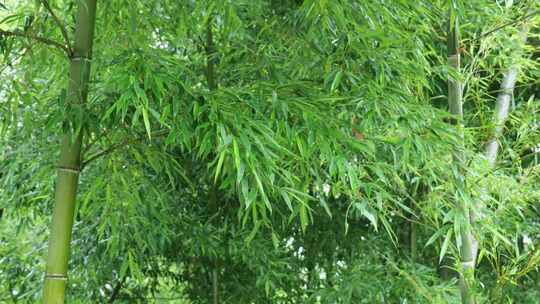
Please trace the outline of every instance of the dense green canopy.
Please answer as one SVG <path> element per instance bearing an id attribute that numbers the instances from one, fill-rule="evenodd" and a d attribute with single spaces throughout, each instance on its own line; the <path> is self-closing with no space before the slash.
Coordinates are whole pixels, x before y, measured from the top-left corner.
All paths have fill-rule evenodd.
<path id="1" fill-rule="evenodd" d="M 474 298 L 477 303 L 535 303 L 540 296 L 539 210 L 539 59 L 538 1 L 276 0 L 225 1 L 195 0 L 98 1 L 94 27 L 90 0 L 0 1 L 0 303 L 36 303 L 42 300 L 44 275 L 55 220 L 51 223 L 54 205 L 63 205 L 58 193 L 66 175 L 80 171 L 69 258 L 66 303 L 457 303 Z M 461 275 L 468 262 L 463 256 L 467 232 L 479 248 L 470 275 Z M 66 152 L 82 139 L 80 162 L 69 168 L 62 164 Z M 462 96 L 463 115 L 452 111 L 452 96 Z M 485 152 L 487 143 L 497 145 L 494 163 Z M 503 101 L 510 101 L 508 118 L 500 116 Z M 84 39 L 94 41 L 80 55 Z M 54 279 L 62 274 L 48 272 L 45 277 Z M 461 63 L 452 65 L 452 55 L 460 57 Z M 94 28 L 94 37 L 81 34 Z M 515 72 L 517 84 L 508 80 Z"/>

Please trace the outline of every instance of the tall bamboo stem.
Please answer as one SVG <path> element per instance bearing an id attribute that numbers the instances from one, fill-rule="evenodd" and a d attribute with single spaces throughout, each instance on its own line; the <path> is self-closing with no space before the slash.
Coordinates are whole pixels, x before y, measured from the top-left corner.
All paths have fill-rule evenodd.
<path id="1" fill-rule="evenodd" d="M 456 204 L 462 216 L 462 222 L 460 226 L 461 238 L 460 258 L 462 267 L 460 277 L 460 291 L 463 304 L 471 304 L 475 302 L 473 293 L 471 288 L 474 278 L 474 260 L 473 255 L 474 239 L 470 223 L 469 208 L 466 204 L 461 195 L 464 190 L 464 157 L 463 110 L 463 104 L 462 99 L 463 85 L 459 77 L 454 77 L 450 76 L 448 80 L 448 100 L 450 113 L 454 115 L 457 119 L 456 123 L 458 130 L 460 139 L 460 143 L 456 148 L 453 154 L 454 162 L 459 169 L 457 170 L 456 183 L 457 192 L 456 197 Z M 449 24 L 448 43 L 448 64 L 455 72 L 459 73 L 460 69 L 459 34 L 459 23 L 456 15 L 454 22 Z"/>
<path id="2" fill-rule="evenodd" d="M 213 37 L 212 26 L 213 19 L 211 16 L 208 20 L 206 31 L 206 62 L 207 60 L 206 72 L 207 84 L 210 91 L 215 91 L 217 88 L 217 83 L 215 75 L 215 54 Z M 212 266 L 212 294 L 213 304 L 219 304 L 219 294 L 218 267 L 215 262 Z M 210 209 L 215 212 L 217 212 L 219 207 L 217 200 L 217 186 L 215 182 L 211 184 L 210 195 Z"/>
<path id="3" fill-rule="evenodd" d="M 491 169 L 495 167 L 499 148 L 499 139 L 503 134 L 505 122 L 508 118 L 510 111 L 510 106 L 516 84 L 519 74 L 519 64 L 515 61 L 504 73 L 499 92 L 497 96 L 493 120 L 494 127 L 486 144 L 484 152 L 484 156 L 487 160 L 489 168 Z M 480 201 L 478 205 L 471 213 L 471 222 L 473 223 L 477 221 L 479 216 L 479 212 L 482 207 L 482 201 L 486 200 L 487 193 L 487 189 L 483 188 L 480 192 Z M 524 46 L 527 42 L 527 38 L 530 26 L 526 21 L 521 27 L 519 34 L 519 40 L 520 46 Z M 478 253 L 478 246 L 473 247 L 473 256 L 475 260 Z M 521 50 L 518 49 L 513 60 L 519 60 Z"/>
<path id="4" fill-rule="evenodd" d="M 499 93 L 497 95 L 495 111 L 493 120 L 495 127 L 486 145 L 484 154 L 490 166 L 494 168 L 498 152 L 499 146 L 498 138 L 499 139 L 503 132 L 504 125 L 509 115 L 510 109 L 510 105 L 519 72 L 519 68 L 518 64 L 513 64 L 504 74 Z M 520 44 L 525 45 L 527 41 L 527 36 L 529 29 L 529 25 L 524 23 L 519 34 L 520 38 Z"/>
<path id="5" fill-rule="evenodd" d="M 67 281 L 67 272 L 71 237 L 76 198 L 76 192 L 80 167 L 82 136 L 82 131 L 65 133 L 61 146 L 61 152 L 58 164 L 55 194 L 55 204 L 53 214 L 49 244 L 43 298 L 43 304 L 64 304 L 65 292 Z M 73 52 L 70 56 L 70 70 L 67 94 L 68 105 L 76 111 L 83 112 L 83 105 L 87 98 L 93 35 L 95 22 L 96 0 L 84 0 L 79 2 L 76 25 Z"/>

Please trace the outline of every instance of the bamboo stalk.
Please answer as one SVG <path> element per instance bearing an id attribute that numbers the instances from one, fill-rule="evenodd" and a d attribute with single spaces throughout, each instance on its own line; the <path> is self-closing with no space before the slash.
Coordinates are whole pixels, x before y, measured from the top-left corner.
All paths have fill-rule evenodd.
<path id="1" fill-rule="evenodd" d="M 50 5 L 49 1 L 47 0 L 40 0 L 40 1 L 51 16 L 59 28 L 61 32 L 67 46 L 71 54 L 71 50 L 69 37 L 65 26 L 63 23 L 54 12 Z"/>
<path id="2" fill-rule="evenodd" d="M 212 28 L 212 24 L 213 18 L 209 17 L 206 30 L 206 48 L 205 46 L 207 64 L 206 71 L 206 75 L 208 87 L 211 91 L 215 91 L 217 84 L 215 74 L 215 52 L 214 45 Z"/>
<path id="3" fill-rule="evenodd" d="M 456 125 L 459 133 L 460 142 L 453 153 L 454 162 L 459 169 L 457 170 L 456 183 L 457 190 L 456 197 L 456 205 L 462 216 L 462 222 L 460 227 L 461 239 L 462 242 L 460 250 L 461 269 L 460 278 L 460 291 L 463 304 L 470 304 L 475 303 L 473 291 L 471 287 L 474 281 L 474 260 L 473 256 L 474 238 L 472 232 L 470 220 L 469 209 L 465 202 L 460 194 L 464 191 L 464 165 L 465 157 L 463 152 L 464 148 L 463 115 L 463 104 L 462 99 L 463 85 L 460 79 L 455 77 L 450 76 L 448 80 L 448 100 L 450 113 L 457 117 Z M 450 68 L 459 73 L 460 69 L 459 34 L 459 24 L 456 16 L 453 24 L 449 23 L 448 42 L 448 63 Z"/>
<path id="4" fill-rule="evenodd" d="M 82 130 L 75 133 L 69 132 L 65 134 L 61 146 L 60 159 L 58 165 L 55 195 L 55 203 L 51 227 L 44 287 L 43 304 L 59 304 L 64 303 L 65 293 L 67 282 L 67 272 L 76 196 L 76 192 L 81 160 Z M 93 34 L 95 21 L 96 0 L 84 0 L 79 4 L 77 14 L 73 53 L 70 59 L 70 75 L 67 93 L 68 105 L 81 112 L 87 97 Z"/>
<path id="5" fill-rule="evenodd" d="M 211 16 L 208 20 L 206 28 L 206 62 L 207 60 L 206 72 L 207 84 L 210 91 L 215 91 L 217 88 L 217 83 L 215 75 L 215 54 L 213 36 L 212 27 L 212 23 L 213 19 Z M 218 267 L 214 262 L 211 267 L 212 267 L 212 294 L 213 304 L 219 304 L 219 296 Z M 217 186 L 215 182 L 211 184 L 210 195 L 210 200 L 209 204 L 211 210 L 217 212 L 219 208 L 217 198 Z"/>
<path id="6" fill-rule="evenodd" d="M 497 97 L 496 102 L 493 120 L 494 124 L 494 128 L 485 146 L 483 155 L 487 160 L 489 168 L 491 169 L 495 168 L 499 147 L 500 147 L 499 140 L 503 134 L 505 122 L 508 118 L 510 111 L 510 106 L 518 76 L 519 76 L 519 65 L 515 62 L 505 71 Z M 487 193 L 487 189 L 483 188 L 480 192 L 480 201 L 473 212 L 471 212 L 471 222 L 473 223 L 477 221 L 479 217 L 479 211 L 482 207 L 482 201 L 486 200 Z M 520 45 L 523 46 L 527 43 L 527 38 L 530 25 L 526 22 L 521 27 L 519 34 Z M 478 246 L 476 245 L 473 249 L 473 256 L 475 261 L 478 253 Z M 518 53 L 515 57 L 519 57 Z"/>
<path id="7" fill-rule="evenodd" d="M 517 64 L 513 64 L 504 74 L 499 93 L 497 95 L 495 111 L 493 120 L 495 127 L 489 140 L 486 145 L 484 154 L 490 167 L 494 167 L 498 153 L 499 145 L 498 139 L 503 133 L 504 125 L 509 115 L 511 99 L 513 98 L 513 93 L 519 73 L 519 67 Z M 528 22 L 522 26 L 519 34 L 520 36 L 520 41 L 521 45 L 525 45 L 527 41 L 527 36 L 529 29 Z"/>
<path id="8" fill-rule="evenodd" d="M 460 290 L 462 299 L 462 303 L 467 304 L 475 303 L 474 294 L 471 287 L 474 282 L 474 272 L 478 250 L 478 241 L 473 237 L 471 225 L 478 219 L 478 210 L 481 206 L 477 204 L 473 209 L 465 205 L 464 201 L 460 200 L 460 209 L 462 213 L 464 222 L 461 228 L 461 234 L 462 244 L 460 252 L 461 256 L 462 270 L 460 278 Z M 491 169 L 495 166 L 496 160 L 498 154 L 499 144 L 498 140 L 503 133 L 504 125 L 508 117 L 510 110 L 510 104 L 513 93 L 519 72 L 519 68 L 517 64 L 513 64 L 504 74 L 500 91 L 497 97 L 494 118 L 494 123 L 495 127 L 485 147 L 484 156 L 487 160 Z M 461 120 L 463 116 L 462 103 L 462 85 L 458 80 L 449 78 L 449 100 L 450 112 L 455 115 Z M 448 46 L 449 51 L 448 56 L 450 66 L 459 72 L 460 65 L 459 42 L 459 30 L 456 18 L 456 24 L 450 28 Z M 521 43 L 525 44 L 527 39 L 527 35 L 529 28 L 528 24 L 524 24 L 521 29 L 520 34 Z M 462 168 L 464 161 L 462 153 L 455 153 L 454 160 L 458 162 Z M 460 174 L 458 188 L 463 190 L 463 170 Z M 462 126 L 460 124 L 460 136 L 463 136 Z M 486 192 L 485 188 L 482 193 Z"/>
<path id="9" fill-rule="evenodd" d="M 218 273 L 217 266 L 215 265 L 213 265 L 212 276 L 213 294 L 213 304 L 218 304 L 219 302 L 218 283 Z"/>

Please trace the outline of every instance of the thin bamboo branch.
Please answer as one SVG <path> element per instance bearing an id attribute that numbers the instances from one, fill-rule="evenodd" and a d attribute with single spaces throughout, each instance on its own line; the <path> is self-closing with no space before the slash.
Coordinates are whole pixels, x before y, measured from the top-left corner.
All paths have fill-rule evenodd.
<path id="1" fill-rule="evenodd" d="M 40 0 L 40 1 L 44 6 L 60 29 L 65 41 L 67 47 L 70 51 L 71 54 L 72 50 L 72 49 L 70 45 L 70 40 L 65 26 L 57 16 L 52 9 L 48 1 L 49 0 Z"/>
<path id="2" fill-rule="evenodd" d="M 528 14 L 517 20 L 512 21 L 508 22 L 489 31 L 480 35 L 480 36 L 473 39 L 469 42 L 475 42 L 488 36 L 492 34 L 509 26 L 515 25 L 524 22 L 540 13 L 540 10 L 536 10 Z"/>
<path id="3" fill-rule="evenodd" d="M 0 70 L 0 76 L 1 76 L 3 72 L 9 68 L 13 68 L 13 64 L 15 63 L 26 55 L 30 49 L 31 48 L 24 48 L 23 51 L 15 55 L 14 58 L 8 58 L 9 60 Z"/>
<path id="4" fill-rule="evenodd" d="M 211 16 L 208 20 L 206 27 L 206 46 L 205 48 L 207 65 L 206 70 L 206 74 L 208 87 L 210 91 L 215 91 L 217 88 L 217 83 L 215 73 L 215 54 L 212 27 L 213 18 Z M 219 295 L 218 272 L 218 266 L 213 262 L 212 269 L 212 282 L 213 304 L 219 304 Z M 218 188 L 215 181 L 211 184 L 210 195 L 210 208 L 214 211 L 219 210 L 217 199 Z"/>
<path id="5" fill-rule="evenodd" d="M 83 149 L 83 155 L 90 151 L 90 150 L 94 145 L 98 143 L 101 138 L 105 136 L 104 131 L 103 133 L 97 136 L 92 140 L 86 143 Z M 87 137 L 92 137 L 90 136 L 89 136 Z"/>
<path id="6" fill-rule="evenodd" d="M 148 137 L 147 134 L 134 138 L 130 138 L 114 145 L 104 150 L 98 152 L 92 155 L 81 164 L 81 170 L 85 168 L 88 164 L 95 160 L 99 158 L 107 155 L 114 152 L 118 149 L 126 146 L 133 143 L 143 140 Z M 154 132 L 151 136 L 152 138 L 156 137 L 157 138 L 161 136 L 167 135 L 169 131 L 167 130 L 161 130 Z"/>
<path id="7" fill-rule="evenodd" d="M 68 57 L 71 56 L 71 49 L 54 40 L 38 36 L 33 35 L 18 31 L 11 31 L 1 30 L 0 28 L 0 36 L 12 36 L 21 37 L 36 41 L 44 44 L 50 46 L 57 48 L 63 51 Z"/>

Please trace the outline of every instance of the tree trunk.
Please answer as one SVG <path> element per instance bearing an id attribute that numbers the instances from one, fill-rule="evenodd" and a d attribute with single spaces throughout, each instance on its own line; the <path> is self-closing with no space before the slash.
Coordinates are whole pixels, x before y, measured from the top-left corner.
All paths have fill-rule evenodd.
<path id="1" fill-rule="evenodd" d="M 66 133 L 62 142 L 60 158 L 58 165 L 55 195 L 55 203 L 51 227 L 44 287 L 43 304 L 59 304 L 64 303 L 65 291 L 67 283 L 67 270 L 76 196 L 76 192 L 80 167 L 82 136 L 82 130 Z M 70 57 L 70 74 L 67 95 L 68 105 L 81 113 L 87 97 L 93 34 L 95 21 L 96 0 L 84 0 L 79 3 L 77 15 L 73 52 Z M 74 125 L 72 121 L 67 122 Z"/>
<path id="2" fill-rule="evenodd" d="M 470 223 L 469 208 L 465 203 L 462 194 L 464 190 L 464 167 L 463 117 L 462 96 L 463 86 L 460 79 L 450 76 L 448 82 L 448 100 L 450 112 L 457 118 L 456 125 L 458 129 L 460 139 L 460 143 L 456 148 L 453 154 L 454 162 L 458 168 L 455 178 L 456 186 L 456 205 L 462 216 L 462 222 L 460 226 L 461 238 L 462 242 L 460 250 L 460 258 L 462 267 L 460 277 L 460 291 L 463 304 L 471 304 L 475 302 L 473 293 L 471 287 L 474 280 L 474 267 L 473 250 L 474 238 L 472 232 Z M 455 20 L 449 24 L 448 43 L 448 63 L 450 68 L 459 74 L 460 68 L 459 37 L 459 23 L 456 15 Z"/>

